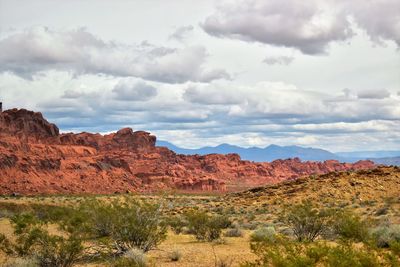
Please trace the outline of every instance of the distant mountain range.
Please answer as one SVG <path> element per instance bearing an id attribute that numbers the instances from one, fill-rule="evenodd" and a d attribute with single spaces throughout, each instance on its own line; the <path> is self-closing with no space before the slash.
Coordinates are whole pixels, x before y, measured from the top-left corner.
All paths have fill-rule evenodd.
<path id="1" fill-rule="evenodd" d="M 302 160 L 313 161 L 322 161 L 332 159 L 338 160 L 342 162 L 352 162 L 364 159 L 370 159 L 379 164 L 400 165 L 400 151 L 367 151 L 345 152 L 333 153 L 327 150 L 309 147 L 291 146 L 286 146 L 270 145 L 264 148 L 256 147 L 245 148 L 238 146 L 227 144 L 223 144 L 213 147 L 208 146 L 196 149 L 188 149 L 179 147 L 169 142 L 160 140 L 155 144 L 158 146 L 164 146 L 179 154 L 192 155 L 196 154 L 203 155 L 216 153 L 223 154 L 236 153 L 240 155 L 242 159 L 260 162 L 269 162 L 278 159 L 282 159 L 298 157 Z"/>

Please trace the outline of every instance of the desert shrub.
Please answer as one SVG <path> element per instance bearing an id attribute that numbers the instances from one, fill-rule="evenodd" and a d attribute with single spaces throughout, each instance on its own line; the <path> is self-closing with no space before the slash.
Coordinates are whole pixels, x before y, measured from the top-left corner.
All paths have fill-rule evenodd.
<path id="1" fill-rule="evenodd" d="M 376 216 L 380 216 L 385 215 L 387 214 L 389 210 L 389 206 L 386 206 L 385 204 L 385 206 L 378 208 L 375 213 Z"/>
<path id="2" fill-rule="evenodd" d="M 68 219 L 72 214 L 74 211 L 73 209 L 69 207 L 52 205 L 32 204 L 31 207 L 33 211 L 33 214 L 40 220 L 44 222 L 53 222 L 53 223 Z"/>
<path id="3" fill-rule="evenodd" d="M 383 264 L 379 259 L 378 255 L 376 255 L 373 251 L 366 249 L 358 249 L 358 250 L 354 248 L 349 245 L 341 245 L 336 247 L 330 247 L 327 251 L 326 255 L 325 266 L 336 267 L 345 267 L 349 266 L 360 267 L 365 267 L 382 266 Z"/>
<path id="4" fill-rule="evenodd" d="M 246 223 L 242 223 L 241 226 L 242 228 L 250 230 L 255 230 L 257 228 L 258 224 L 259 223 L 252 222 L 248 222 Z"/>
<path id="5" fill-rule="evenodd" d="M 306 247 L 302 243 L 294 242 L 285 238 L 277 237 L 274 243 L 262 242 L 253 242 L 251 245 L 251 249 L 259 258 L 254 262 L 247 262 L 242 265 L 246 267 L 261 266 L 315 266 L 317 260 L 314 258 L 320 258 L 324 252 L 322 252 L 323 248 L 319 248 L 318 250 L 313 249 L 312 253 L 307 253 Z"/>
<path id="6" fill-rule="evenodd" d="M 34 258 L 37 262 L 38 266 L 45 267 L 69 267 L 78 262 L 83 254 L 83 248 L 81 240 L 74 236 L 65 237 L 49 234 L 43 227 L 43 223 L 31 214 L 23 214 L 12 217 L 12 221 L 16 238 L 15 242 L 11 242 L 3 236 L 0 238 L 0 242 L 2 243 L 1 249 L 7 253 L 25 257 L 29 257 Z"/>
<path id="7" fill-rule="evenodd" d="M 276 239 L 276 232 L 274 227 L 270 226 L 268 227 L 263 227 L 258 229 L 251 234 L 250 239 L 253 242 L 274 242 Z"/>
<path id="8" fill-rule="evenodd" d="M 72 237 L 66 238 L 58 236 L 53 236 L 48 234 L 44 234 L 42 238 L 38 240 L 40 244 L 35 252 L 35 257 L 41 267 L 68 267 L 72 266 L 80 259 L 82 255 L 83 247 L 80 239 Z"/>
<path id="9" fill-rule="evenodd" d="M 313 241 L 325 231 L 327 230 L 331 221 L 332 217 L 332 211 L 323 209 L 319 210 L 314 207 L 310 201 L 306 201 L 301 204 L 293 206 L 285 216 L 285 220 L 292 229 L 293 233 L 296 237 L 298 241 Z"/>
<path id="10" fill-rule="evenodd" d="M 231 224 L 230 220 L 226 216 L 216 215 L 212 216 L 202 211 L 197 211 L 193 210 L 186 213 L 185 217 L 188 223 L 189 233 L 194 234 L 197 240 L 202 240 L 212 241 L 220 238 L 222 230 L 230 226 Z"/>
<path id="11" fill-rule="evenodd" d="M 222 229 L 225 229 L 231 225 L 231 223 L 227 217 L 225 216 L 217 215 L 215 216 L 211 216 L 208 221 L 207 226 L 207 240 L 210 241 L 216 240 L 220 238 L 221 237 Z"/>
<path id="12" fill-rule="evenodd" d="M 300 266 L 309 267 L 317 266 L 340 267 L 345 267 L 349 266 L 362 267 L 382 266 L 379 256 L 375 253 L 365 248 L 356 249 L 348 243 L 335 246 L 330 246 L 324 243 L 318 242 L 310 243 L 296 242 L 282 237 L 278 237 L 275 243 L 256 242 L 251 244 L 251 249 L 259 258 L 254 262 L 247 262 L 241 265 L 246 267 L 261 266 L 290 266 L 295 267 Z"/>
<path id="13" fill-rule="evenodd" d="M 147 265 L 147 261 L 144 252 L 139 249 L 134 248 L 129 250 L 123 255 L 123 256 L 114 262 L 113 266 L 116 267 L 146 267 Z"/>
<path id="14" fill-rule="evenodd" d="M 367 222 L 361 219 L 361 217 L 355 214 L 348 211 L 336 213 L 332 222 L 332 231 L 334 236 L 337 236 L 343 240 L 350 240 L 360 242 L 366 241 L 369 236 L 369 231 L 367 226 Z"/>
<path id="15" fill-rule="evenodd" d="M 25 204 L 20 204 L 5 202 L 1 202 L 0 205 L 0 209 L 1 217 L 6 217 L 10 218 L 15 215 L 23 212 L 25 213 L 33 210 L 27 205 Z"/>
<path id="16" fill-rule="evenodd" d="M 372 235 L 376 245 L 381 248 L 386 247 L 390 247 L 390 243 L 400 242 L 400 225 L 396 224 L 398 225 L 392 225 L 379 227 L 372 230 Z"/>
<path id="17" fill-rule="evenodd" d="M 182 254 L 179 250 L 175 250 L 171 252 L 169 256 L 170 260 L 175 262 L 180 260 L 182 256 Z"/>
<path id="18" fill-rule="evenodd" d="M 243 232 L 239 227 L 235 227 L 235 228 L 228 229 L 224 234 L 225 237 L 241 237 L 243 236 Z"/>
<path id="19" fill-rule="evenodd" d="M 85 221 L 88 226 L 86 226 L 86 230 L 89 230 L 96 237 L 106 237 L 111 235 L 114 226 L 116 222 L 116 217 L 122 215 L 117 213 L 121 203 L 106 203 L 93 199 L 83 201 L 80 205 L 77 213 L 74 214 L 73 220 L 71 220 L 72 226 L 78 225 L 83 226 Z"/>
<path id="20" fill-rule="evenodd" d="M 32 258 L 14 258 L 16 259 L 12 259 L 6 260 L 8 261 L 4 263 L 3 267 L 38 267 L 39 265 L 36 259 Z"/>
<path id="21" fill-rule="evenodd" d="M 398 257 L 400 257 L 400 241 L 392 241 L 389 243 L 389 247 L 390 249 L 393 253 L 395 255 Z M 400 264 L 399 265 L 400 267 Z"/>
<path id="22" fill-rule="evenodd" d="M 172 231 L 176 234 L 181 234 L 186 226 L 187 226 L 187 222 L 180 216 L 173 216 L 168 218 L 167 218 L 166 222 L 170 227 Z"/>
<path id="23" fill-rule="evenodd" d="M 123 202 L 122 200 L 114 201 L 110 207 L 113 217 L 110 236 L 115 247 L 117 255 L 123 253 L 131 249 L 136 248 L 146 252 L 154 248 L 166 238 L 167 226 L 164 224 L 161 215 L 161 205 L 152 204 L 145 202 L 139 202 L 132 199 L 126 199 Z"/>
<path id="24" fill-rule="evenodd" d="M 12 244 L 7 238 L 4 234 L 0 234 L 0 250 L 6 253 L 7 254 L 12 254 L 14 252 Z"/>
<path id="25" fill-rule="evenodd" d="M 103 250 L 102 253 L 109 253 L 120 256 L 132 249 L 137 248 L 145 252 L 154 248 L 161 242 L 166 239 L 167 227 L 161 215 L 161 205 L 138 201 L 132 198 L 121 198 L 107 202 L 93 199 L 82 202 L 75 210 L 68 219 L 62 222 L 62 229 L 75 235 L 79 235 L 87 239 L 94 239 L 100 242 L 102 247 L 107 247 L 106 251 Z"/>

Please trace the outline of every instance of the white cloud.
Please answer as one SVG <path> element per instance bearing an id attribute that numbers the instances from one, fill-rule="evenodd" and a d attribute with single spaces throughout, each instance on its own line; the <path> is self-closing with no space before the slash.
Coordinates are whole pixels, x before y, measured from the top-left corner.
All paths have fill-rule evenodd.
<path id="1" fill-rule="evenodd" d="M 350 28 L 350 24 L 343 13 L 337 10 L 326 7 L 319 1 L 299 1 L 295 0 L 273 1 L 247 0 L 242 0 L 238 1 L 232 1 L 224 5 L 220 5 L 214 14 L 206 18 L 202 25 L 203 29 L 208 33 L 214 36 L 238 39 L 249 41 L 254 41 L 273 45 L 296 48 L 306 54 L 319 54 L 325 52 L 330 42 L 345 40 L 352 36 L 352 32 Z"/>
<path id="2" fill-rule="evenodd" d="M 358 27 L 365 30 L 372 40 L 380 42 L 392 39 L 400 47 L 400 1 L 394 0 L 318 1 L 314 0 L 308 1 L 286 0 L 279 1 L 265 0 L 240 0 L 226 2 L 218 6 L 214 13 L 206 18 L 201 25 L 207 33 L 216 37 L 238 39 L 251 42 L 255 42 L 298 49 L 305 54 L 317 54 L 326 53 L 330 43 L 347 40 L 353 36 L 354 32 L 350 19 L 351 17 Z"/>
<path id="3" fill-rule="evenodd" d="M 35 27 L 0 38 L 0 71 L 9 71 L 30 79 L 34 73 L 51 69 L 72 71 L 76 74 L 88 73 L 93 74 L 104 74 L 116 76 L 127 76 L 138 77 L 150 80 L 171 83 L 180 83 L 188 81 L 195 81 L 206 82 L 216 79 L 224 79 L 229 78 L 229 74 L 221 69 L 208 69 L 205 65 L 208 54 L 203 46 L 184 47 L 179 49 L 153 45 L 146 42 L 138 45 L 129 45 L 103 41 L 84 29 L 65 31 L 54 31 L 44 27 Z"/>

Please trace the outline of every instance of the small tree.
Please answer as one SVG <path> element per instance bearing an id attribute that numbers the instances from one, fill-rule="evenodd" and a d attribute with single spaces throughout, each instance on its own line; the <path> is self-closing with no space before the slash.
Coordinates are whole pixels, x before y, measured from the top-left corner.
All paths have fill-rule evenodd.
<path id="1" fill-rule="evenodd" d="M 285 216 L 285 220 L 291 227 L 295 236 L 296 236 L 298 241 L 312 242 L 327 229 L 332 217 L 330 211 L 326 210 L 319 210 L 313 206 L 310 201 L 306 201 L 301 204 L 293 206 Z"/>

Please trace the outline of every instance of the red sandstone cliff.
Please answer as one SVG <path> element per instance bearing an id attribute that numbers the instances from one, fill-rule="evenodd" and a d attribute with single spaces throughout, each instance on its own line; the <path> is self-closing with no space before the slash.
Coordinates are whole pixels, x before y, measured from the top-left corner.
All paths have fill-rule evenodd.
<path id="1" fill-rule="evenodd" d="M 0 113 L 0 194 L 18 193 L 23 194 L 62 193 L 108 193 L 137 191 L 144 192 L 163 190 L 200 191 L 231 191 L 296 178 L 300 176 L 355 169 L 371 168 L 375 165 L 369 161 L 361 161 L 354 164 L 343 163 L 333 160 L 322 162 L 302 162 L 298 159 L 277 160 L 271 163 L 258 163 L 241 160 L 238 154 L 221 155 L 217 154 L 188 156 L 176 154 L 165 147 L 155 147 L 156 137 L 142 131 L 133 132 L 131 128 L 124 128 L 113 134 L 105 135 L 86 133 L 77 133 L 60 134 L 57 126 L 46 121 L 41 114 L 21 109 L 12 109 Z"/>

